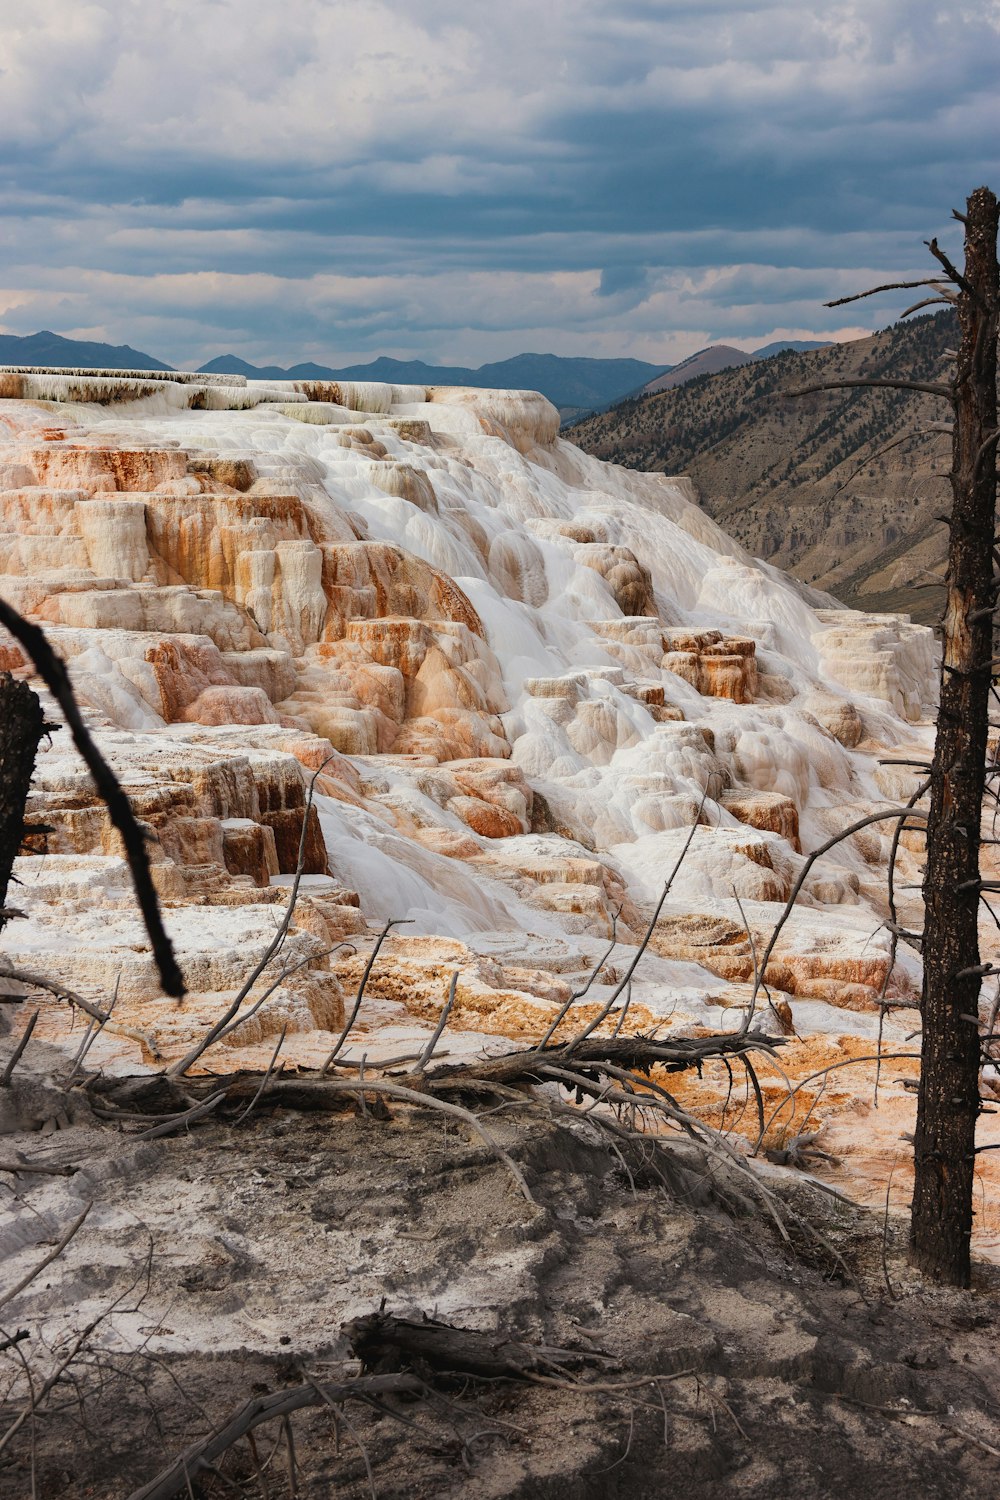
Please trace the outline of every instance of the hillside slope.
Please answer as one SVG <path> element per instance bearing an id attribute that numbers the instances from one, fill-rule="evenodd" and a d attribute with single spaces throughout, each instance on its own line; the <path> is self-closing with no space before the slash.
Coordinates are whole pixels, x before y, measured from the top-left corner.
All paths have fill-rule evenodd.
<path id="1" fill-rule="evenodd" d="M 745 365 L 791 349 L 800 352 L 806 350 L 829 347 L 829 343 L 813 341 L 778 341 L 749 352 L 724 344 L 712 345 L 697 352 L 648 382 L 640 391 L 629 393 L 637 396 L 667 390 L 688 382 L 700 376 L 717 373 L 726 369 Z"/>
<path id="2" fill-rule="evenodd" d="M 788 400 L 783 393 L 811 382 L 861 376 L 936 379 L 946 371 L 955 334 L 950 315 L 917 318 L 864 339 L 802 353 L 787 351 L 764 360 L 693 380 L 675 389 L 622 404 L 573 427 L 568 436 L 587 452 L 632 468 L 692 476 L 704 509 L 751 552 L 865 610 L 904 610 L 923 622 L 934 618 L 940 591 L 915 585 L 929 583 L 944 561 L 945 533 L 935 519 L 947 494 L 940 477 L 948 468 L 948 437 L 928 429 L 948 418 L 942 403 L 929 396 L 884 390 L 856 389 Z"/>
<path id="3" fill-rule="evenodd" d="M 69 339 L 48 330 L 25 336 L 0 335 L 0 364 L 86 368 L 90 369 L 171 370 L 171 366 L 128 345 L 116 346 L 104 342 Z"/>

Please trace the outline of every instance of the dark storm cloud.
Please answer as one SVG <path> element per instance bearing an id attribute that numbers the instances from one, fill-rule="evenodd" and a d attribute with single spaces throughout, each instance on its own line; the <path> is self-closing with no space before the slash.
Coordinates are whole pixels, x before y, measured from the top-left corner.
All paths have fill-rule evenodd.
<path id="1" fill-rule="evenodd" d="M 998 182 L 1000 3 L 976 0 L 946 10 L 925 0 L 762 4 L 741 0 L 508 1 L 502 8 L 460 0 L 305 0 L 280 8 L 265 0 L 170 0 L 154 9 L 119 0 L 42 0 L 0 39 L 0 199 L 4 220 L 3 326 L 21 333 L 45 324 L 127 340 L 186 363 L 232 347 L 249 358 L 352 358 L 380 351 L 479 361 L 529 348 L 676 359 L 713 338 L 753 343 L 886 321 L 903 303 L 830 314 L 819 304 L 884 272 L 922 269 L 920 240 L 946 227 L 949 209 L 980 181 Z"/>

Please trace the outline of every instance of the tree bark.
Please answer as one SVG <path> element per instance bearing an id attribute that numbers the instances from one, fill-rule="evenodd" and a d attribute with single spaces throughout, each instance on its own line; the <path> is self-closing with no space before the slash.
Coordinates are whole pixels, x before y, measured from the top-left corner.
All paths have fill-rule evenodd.
<path id="1" fill-rule="evenodd" d="M 0 931 L 5 924 L 8 888 L 14 860 L 20 848 L 24 834 L 24 813 L 38 745 L 44 731 L 44 714 L 38 697 L 26 684 L 5 672 L 0 675 Z"/>
<path id="2" fill-rule="evenodd" d="M 924 892 L 925 905 L 922 1058 L 914 1148 L 915 1170 L 910 1249 L 913 1264 L 932 1279 L 958 1286 L 969 1285 L 980 1045 L 978 1013 L 981 980 L 978 935 L 980 831 L 985 780 L 995 584 L 993 569 L 996 485 L 998 277 L 997 247 L 998 203 L 992 192 L 980 187 L 967 200 L 965 266 L 958 302 L 960 336 L 955 387 L 951 515 L 940 702 L 931 779 Z"/>

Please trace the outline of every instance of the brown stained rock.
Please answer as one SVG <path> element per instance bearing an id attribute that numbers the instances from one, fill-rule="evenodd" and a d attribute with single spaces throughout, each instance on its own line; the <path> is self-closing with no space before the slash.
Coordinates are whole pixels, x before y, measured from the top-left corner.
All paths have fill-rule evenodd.
<path id="1" fill-rule="evenodd" d="M 502 721 L 497 715 L 456 708 L 440 708 L 432 715 L 409 720 L 404 724 L 394 745 L 395 753 L 429 755 L 437 761 L 448 762 L 454 759 L 481 758 L 509 758 L 511 750 Z"/>
<path id="2" fill-rule="evenodd" d="M 796 851 L 800 851 L 798 810 L 793 800 L 778 793 L 770 792 L 743 792 L 730 790 L 722 793 L 719 800 L 721 805 L 741 822 L 753 828 L 776 833 L 786 839 Z"/>
<path id="3" fill-rule="evenodd" d="M 299 496 L 220 493 L 160 495 L 147 502 L 148 533 L 151 549 L 169 569 L 170 581 L 183 581 L 196 587 L 220 589 L 229 598 L 236 598 L 240 555 L 261 550 L 272 552 L 279 542 L 311 540 L 310 522 Z"/>
<path id="4" fill-rule="evenodd" d="M 747 638 L 724 637 L 717 631 L 694 632 L 679 630 L 667 630 L 663 633 L 666 648 L 662 658 L 662 666 L 687 681 L 704 696 L 725 698 L 736 703 L 753 702 L 758 686 L 758 672 L 756 660 L 756 642 Z"/>
<path id="5" fill-rule="evenodd" d="M 247 492 L 259 477 L 256 465 L 250 458 L 206 454 L 189 456 L 187 470 L 198 477 L 204 488 L 219 486 L 239 492 Z"/>
<path id="6" fill-rule="evenodd" d="M 217 685 L 205 688 L 179 717 L 186 722 L 200 723 L 206 725 L 279 723 L 280 718 L 262 688 Z"/>
<path id="7" fill-rule="evenodd" d="M 222 824 L 223 856 L 226 869 L 232 875 L 249 876 L 257 887 L 268 887 L 271 876 L 281 873 L 279 865 L 273 828 L 248 820 L 230 819 Z"/>
<path id="8" fill-rule="evenodd" d="M 443 856 L 462 860 L 475 859 L 482 853 L 481 847 L 471 836 L 455 830 L 437 827 L 413 828 L 410 836 L 423 847 Z"/>
<path id="9" fill-rule="evenodd" d="M 293 873 L 297 866 L 305 807 L 294 807 L 262 812 L 259 821 L 273 831 L 279 873 Z M 305 858 L 303 868 L 304 874 L 329 874 L 328 858 L 316 808 L 310 806 L 306 828 Z"/>
<path id="10" fill-rule="evenodd" d="M 864 736 L 863 722 L 859 711 L 851 701 L 830 694 L 810 693 L 803 699 L 802 706 L 845 748 L 855 748 Z"/>
<path id="11" fill-rule="evenodd" d="M 520 835 L 529 831 L 530 824 L 511 811 L 473 796 L 460 795 L 448 799 L 447 808 L 458 816 L 477 834 L 492 839 L 500 839 Z"/>
<path id="12" fill-rule="evenodd" d="M 171 637 L 146 648 L 145 659 L 152 668 L 161 699 L 160 713 L 169 724 L 187 718 L 187 710 L 209 687 L 236 687 L 225 668 L 218 650 L 211 642 L 197 638 Z"/>
<path id="13" fill-rule="evenodd" d="M 876 1010 L 890 971 L 890 958 L 884 953 L 860 953 L 851 945 L 825 949 L 818 943 L 811 952 L 795 952 L 781 940 L 776 951 L 768 963 L 764 978 L 770 988 L 801 999 L 819 999 L 848 1010 Z M 744 927 L 713 915 L 692 913 L 681 916 L 667 915 L 660 920 L 649 946 L 661 956 L 695 961 L 724 980 L 747 984 L 754 980 L 754 955 Z M 904 976 L 895 971 L 890 977 L 888 996 L 898 1002 L 915 1004 L 918 997 Z M 756 952 L 760 954 L 770 935 L 766 930 L 755 930 Z"/>
<path id="14" fill-rule="evenodd" d="M 371 480 L 380 489 L 386 493 L 405 500 L 427 514 L 438 515 L 438 503 L 431 479 L 427 474 L 409 464 L 395 460 L 376 461 L 371 468 Z"/>
<path id="15" fill-rule="evenodd" d="M 585 543 L 574 548 L 574 557 L 576 561 L 598 572 L 605 580 L 624 617 L 655 616 L 657 611 L 650 572 L 639 560 L 630 548 L 602 543 Z"/>
<path id="16" fill-rule="evenodd" d="M 626 694 L 649 707 L 663 707 L 665 702 L 665 691 L 662 684 L 629 682 L 624 684 L 623 689 Z"/>
<path id="17" fill-rule="evenodd" d="M 432 448 L 436 446 L 436 440 L 433 430 L 427 422 L 419 419 L 395 417 L 384 420 L 383 425 L 395 431 L 403 441 Z"/>
<path id="18" fill-rule="evenodd" d="M 115 491 L 145 492 L 154 490 L 158 484 L 184 479 L 186 471 L 186 455 L 178 450 L 130 450 L 60 442 L 43 448 L 23 448 L 18 452 L 17 459 L 35 474 L 37 483 L 63 489 L 77 487 L 92 493 Z"/>
<path id="19" fill-rule="evenodd" d="M 449 762 L 448 769 L 458 786 L 473 796 L 480 798 L 512 813 L 530 824 L 533 792 L 521 768 L 505 760 L 484 758 Z"/>
<path id="20" fill-rule="evenodd" d="M 360 639 L 351 627 L 352 622 L 397 616 L 414 621 L 450 620 L 464 625 L 481 639 L 485 634 L 481 620 L 465 594 L 452 580 L 431 565 L 391 543 L 379 541 L 323 542 L 323 588 L 334 607 L 326 624 L 325 638 L 334 641 L 346 634 L 349 639 Z"/>
<path id="21" fill-rule="evenodd" d="M 225 870 L 223 829 L 221 820 L 212 817 L 196 816 L 178 816 L 174 810 L 161 820 L 160 827 L 156 830 L 162 854 L 182 867 L 211 867 L 216 870 Z M 108 852 L 117 852 L 117 835 L 113 831 L 107 843 Z"/>
<path id="22" fill-rule="evenodd" d="M 13 643 L 7 644 L 0 639 L 0 673 L 6 672 L 13 673 L 20 671 L 27 665 L 27 659 L 19 646 Z"/>
<path id="23" fill-rule="evenodd" d="M 361 647 L 374 663 L 397 669 L 407 681 L 415 678 L 432 643 L 432 633 L 420 619 L 402 617 L 355 620 L 347 623 L 346 634 L 348 641 Z"/>
<path id="24" fill-rule="evenodd" d="M 534 787 L 533 792 L 531 826 L 531 833 L 554 834 L 569 839 L 591 849 L 596 846 L 592 833 L 580 823 L 572 825 L 561 817 L 558 812 L 554 811 L 548 799 Z"/>

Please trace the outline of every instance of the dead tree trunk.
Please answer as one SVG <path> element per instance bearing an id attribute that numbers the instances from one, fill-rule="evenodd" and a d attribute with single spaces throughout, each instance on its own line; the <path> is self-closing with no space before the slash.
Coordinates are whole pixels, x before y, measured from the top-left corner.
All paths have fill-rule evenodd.
<path id="1" fill-rule="evenodd" d="M 940 1281 L 957 1286 L 969 1285 L 980 1045 L 977 1020 L 981 977 L 978 937 L 980 823 L 985 781 L 993 612 L 997 588 L 993 570 L 996 478 L 998 285 L 998 203 L 993 193 L 983 187 L 972 194 L 967 203 L 964 276 L 957 276 L 960 337 L 954 393 L 953 488 L 939 714 L 931 779 L 924 891 L 925 906 L 922 1059 L 915 1144 L 915 1180 L 911 1226 L 911 1259 L 918 1270 Z"/>
<path id="2" fill-rule="evenodd" d="M 24 829 L 24 812 L 38 745 L 44 731 L 44 715 L 38 696 L 24 683 L 6 672 L 0 675 L 0 931 L 6 922 L 7 894 L 13 863 L 21 845 Z"/>

